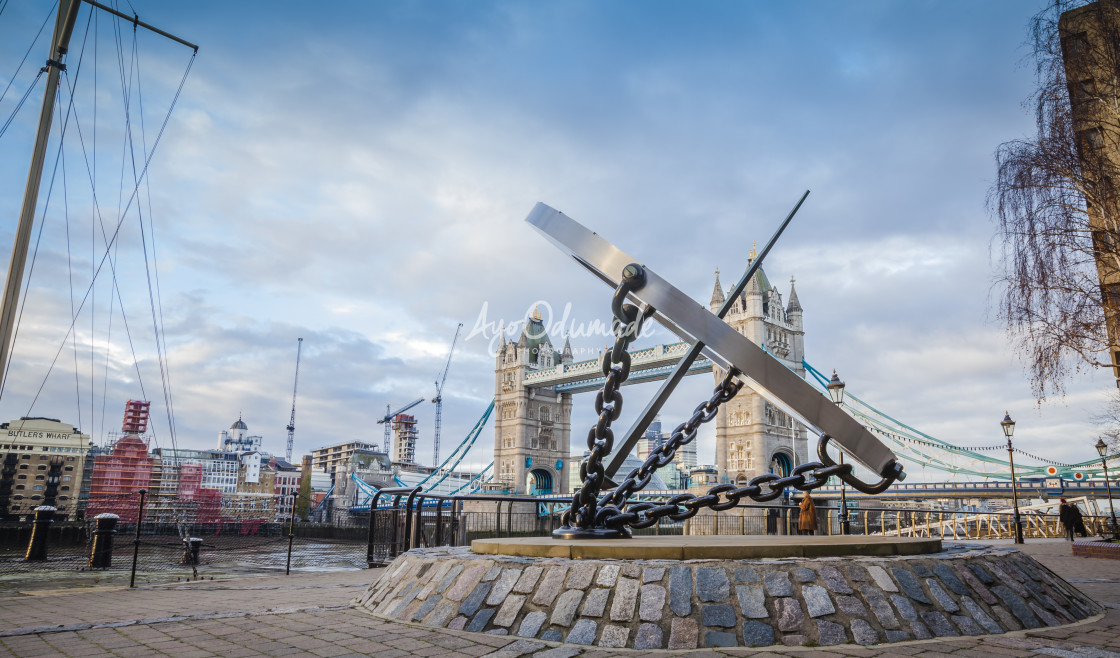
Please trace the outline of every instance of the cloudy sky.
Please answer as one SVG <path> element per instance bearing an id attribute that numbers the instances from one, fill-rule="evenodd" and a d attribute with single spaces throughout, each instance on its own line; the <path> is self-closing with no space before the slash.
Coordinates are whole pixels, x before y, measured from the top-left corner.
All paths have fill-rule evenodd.
<path id="1" fill-rule="evenodd" d="M 706 304 L 717 265 L 730 287 L 755 241 L 763 243 L 806 188 L 813 193 L 767 262 L 767 274 L 786 292 L 793 275 L 805 314 L 808 361 L 820 370 L 837 369 L 851 392 L 928 434 L 962 445 L 998 444 L 1005 409 L 1018 421 L 1017 445 L 1055 460 L 1092 458 L 1093 422 L 1113 382 L 1108 373 L 1083 373 L 1064 396 L 1038 405 L 993 313 L 994 226 L 984 206 L 997 145 L 1033 130 L 1024 105 L 1034 78 L 1024 45 L 1027 21 L 1042 2 L 493 2 L 169 3 L 135 0 L 121 9 L 201 46 L 157 144 L 170 101 L 191 59 L 191 50 L 83 10 L 72 42 L 62 106 L 70 114 L 62 159 L 52 145 L 36 229 L 42 232 L 0 415 L 62 418 L 101 440 L 117 428 L 126 398 L 152 399 L 155 444 L 207 448 L 239 415 L 273 452 L 284 453 L 298 337 L 304 338 L 296 422 L 296 454 L 345 439 L 380 441 L 384 408 L 431 395 L 458 322 L 468 336 L 479 324 L 518 321 L 538 302 L 568 316 L 568 328 L 608 318 L 609 290 L 562 256 L 523 222 L 535 202 L 543 201 L 589 226 Z M 0 50 L 1 115 L 6 122 L 45 58 L 48 35 L 33 39 L 52 9 L 46 0 L 2 4 Z M 457 346 L 445 392 L 442 455 L 465 436 L 494 395 L 490 334 L 476 332 Z M 0 141 L 0 242 L 11 244 L 43 87 L 41 80 Z M 665 425 L 676 424 L 712 387 L 710 376 L 692 377 L 664 412 Z M 421 460 L 430 461 L 434 404 L 419 406 Z M 592 422 L 591 397 L 578 397 L 573 436 Z M 634 386 L 623 426 L 653 390 Z M 572 340 L 585 357 L 606 344 L 601 336 Z M 121 230 L 92 288 L 90 282 L 119 218 Z M 161 376 L 152 326 L 160 326 L 167 359 Z M 469 461 L 490 462 L 491 429 Z M 701 435 L 700 460 L 712 459 L 711 431 Z M 135 182 L 152 147 L 155 155 L 134 199 Z M 676 340 L 660 328 L 646 342 Z"/>

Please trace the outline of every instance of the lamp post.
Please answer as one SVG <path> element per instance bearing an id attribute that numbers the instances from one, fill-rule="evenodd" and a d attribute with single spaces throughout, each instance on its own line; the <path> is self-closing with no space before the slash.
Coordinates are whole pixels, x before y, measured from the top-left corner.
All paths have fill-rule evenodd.
<path id="1" fill-rule="evenodd" d="M 839 379 L 835 369 L 827 387 L 830 397 L 837 406 L 842 406 L 845 390 L 845 383 Z M 846 503 L 846 490 L 843 480 L 840 481 L 841 507 L 839 518 L 842 535 L 850 535 L 850 521 L 848 507 Z M 844 454 L 840 450 L 840 464 L 844 464 Z"/>
<path id="2" fill-rule="evenodd" d="M 1020 514 L 1018 506 L 1017 493 L 1017 484 L 1015 479 L 1012 440 L 1015 426 L 1015 422 L 1011 419 L 1008 412 L 1005 412 L 1005 418 L 1000 424 L 1004 434 L 1007 439 L 1007 446 L 1011 471 L 1011 481 L 1013 493 L 1014 522 L 1015 526 L 1015 543 L 1020 544 L 1024 544 Z"/>
<path id="3" fill-rule="evenodd" d="M 1102 438 L 1099 437 L 1095 446 L 1099 455 L 1102 460 L 1102 466 L 1104 473 L 1106 489 L 1108 495 L 1112 525 L 1112 531 L 1115 538 L 1120 538 L 1120 529 L 1117 525 L 1110 485 L 1108 477 L 1107 464 L 1105 459 L 1106 455 L 1107 447 Z"/>

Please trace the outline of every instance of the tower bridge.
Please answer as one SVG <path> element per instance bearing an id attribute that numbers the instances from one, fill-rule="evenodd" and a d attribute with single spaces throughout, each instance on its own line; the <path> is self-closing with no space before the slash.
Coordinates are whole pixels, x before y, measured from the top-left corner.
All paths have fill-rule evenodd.
<path id="1" fill-rule="evenodd" d="M 550 368 L 526 371 L 523 381 L 524 386 L 532 388 L 552 388 L 561 393 L 580 393 L 598 390 L 603 384 L 606 378 L 602 375 L 600 358 L 571 363 L 561 363 Z M 661 344 L 630 352 L 631 358 L 631 372 L 624 385 L 667 379 L 682 356 L 688 351 L 690 345 L 687 341 L 668 344 Z M 688 374 L 711 372 L 714 364 L 704 356 L 696 360 L 689 369 Z"/>

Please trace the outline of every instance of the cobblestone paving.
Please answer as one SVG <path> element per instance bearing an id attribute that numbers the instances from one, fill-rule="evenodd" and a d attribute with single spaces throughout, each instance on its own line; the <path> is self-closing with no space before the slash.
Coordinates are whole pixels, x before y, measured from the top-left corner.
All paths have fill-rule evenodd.
<path id="1" fill-rule="evenodd" d="M 844 645 L 824 648 L 768 649 L 730 648 L 651 652 L 570 645 L 381 621 L 349 605 L 380 572 L 360 571 L 230 580 L 136 589 L 88 588 L 36 592 L 31 596 L 0 598 L 0 655 L 25 656 L 270 656 L 293 655 L 332 656 L 365 655 L 393 658 L 400 656 L 497 656 L 547 658 L 594 658 L 652 656 L 687 656 L 691 658 L 780 654 L 818 658 L 830 656 L 1072 656 L 1120 658 L 1120 561 L 1071 557 L 1068 543 L 1035 539 L 1023 550 L 1106 607 L 1105 615 L 1076 625 L 986 636 L 943 639 L 867 647 Z"/>

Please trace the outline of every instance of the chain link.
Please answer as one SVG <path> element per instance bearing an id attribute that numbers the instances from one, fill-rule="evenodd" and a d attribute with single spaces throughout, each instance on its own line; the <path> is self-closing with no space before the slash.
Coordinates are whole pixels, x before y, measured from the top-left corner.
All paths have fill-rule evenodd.
<path id="1" fill-rule="evenodd" d="M 581 486 L 573 495 L 572 507 L 561 515 L 562 529 L 609 529 L 629 537 L 628 528 L 648 528 L 664 518 L 679 522 L 691 518 L 705 507 L 717 512 L 735 508 L 744 497 L 760 503 L 780 498 L 787 486 L 805 492 L 822 487 L 833 475 L 862 493 L 876 494 L 886 490 L 897 478 L 887 476 L 873 486 L 854 477 L 852 464 L 838 464 L 827 454 L 828 434 L 821 434 L 817 448 L 818 461 L 799 464 L 787 477 L 769 473 L 757 476 L 741 487 L 727 483 L 713 486 L 702 496 L 682 492 L 659 504 L 647 501 L 631 502 L 631 497 L 648 485 L 657 469 L 672 463 L 679 448 L 695 440 L 699 427 L 717 417 L 720 406 L 734 398 L 743 385 L 735 369 L 729 370 L 709 399 L 696 407 L 688 420 L 675 428 L 667 442 L 655 450 L 612 491 L 599 497 L 606 474 L 601 460 L 612 452 L 614 440 L 611 424 L 621 414 L 622 398 L 619 388 L 629 376 L 631 360 L 627 348 L 640 333 L 642 323 L 654 310 L 647 308 L 645 312 L 625 302 L 627 294 L 644 284 L 644 272 L 640 266 L 632 264 L 624 269 L 622 280 L 612 297 L 613 328 L 616 338 L 614 346 L 602 355 L 602 371 L 606 379 L 595 400 L 598 421 L 589 431 L 587 441 L 589 454 L 580 465 Z"/>

